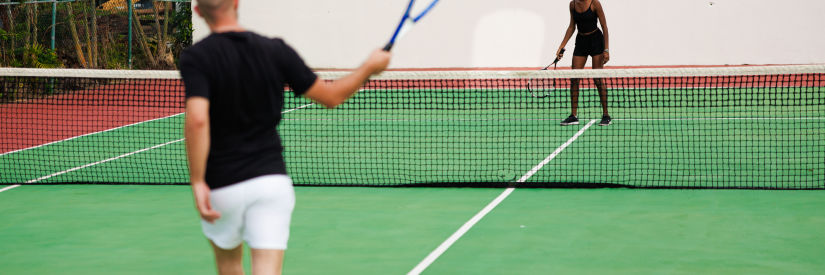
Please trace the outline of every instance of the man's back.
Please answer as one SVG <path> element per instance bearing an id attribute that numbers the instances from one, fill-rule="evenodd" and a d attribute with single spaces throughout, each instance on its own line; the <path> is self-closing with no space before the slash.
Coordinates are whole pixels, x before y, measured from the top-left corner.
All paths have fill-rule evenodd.
<path id="1" fill-rule="evenodd" d="M 193 11 L 204 18 L 213 34 L 186 50 L 181 56 L 180 70 L 186 87 L 186 114 L 184 126 L 190 179 L 194 201 L 199 214 L 204 235 L 210 240 L 220 274 L 242 274 L 243 241 L 249 245 L 253 259 L 252 266 L 253 273 L 281 274 L 284 253 L 286 249 L 295 197 L 291 179 L 286 173 L 276 129 L 283 103 L 283 86 L 288 83 L 296 95 L 301 95 L 329 108 L 333 108 L 352 96 L 369 77 L 384 70 L 389 65 L 390 53 L 379 50 L 374 51 L 364 63 L 346 76 L 329 82 L 318 79 L 293 50 L 278 39 L 267 39 L 246 31 L 237 21 L 239 0 L 198 0 Z"/>
<path id="2" fill-rule="evenodd" d="M 269 39 L 250 32 L 229 32 L 213 34 L 189 48 L 181 56 L 181 71 L 186 87 L 186 97 L 200 96 L 209 99 L 210 134 L 211 140 L 206 172 L 206 181 L 211 188 L 217 188 L 265 174 L 287 174 L 281 151 L 282 147 L 276 129 L 281 117 L 284 84 L 288 83 L 298 95 L 309 89 L 316 79 L 315 74 L 307 67 L 296 53 L 280 39 Z"/>

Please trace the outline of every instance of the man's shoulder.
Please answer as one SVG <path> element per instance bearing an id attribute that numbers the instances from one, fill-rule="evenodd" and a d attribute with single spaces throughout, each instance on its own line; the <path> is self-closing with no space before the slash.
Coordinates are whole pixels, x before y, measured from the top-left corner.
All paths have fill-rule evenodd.
<path id="1" fill-rule="evenodd" d="M 276 49 L 284 46 L 285 42 L 279 37 L 267 37 L 257 33 L 252 32 L 251 34 L 254 38 L 256 40 L 260 43 L 263 43 L 269 46 L 276 48 Z"/>
<path id="2" fill-rule="evenodd" d="M 208 50 L 208 46 L 209 42 L 205 42 L 209 39 L 209 36 L 185 48 L 181 52 L 180 57 L 180 61 L 183 62 L 202 60 Z"/>
<path id="3" fill-rule="evenodd" d="M 217 43 L 215 34 L 211 34 L 204 38 L 184 49 L 181 53 L 181 55 L 197 54 L 207 50 L 211 45 Z"/>
<path id="4" fill-rule="evenodd" d="M 227 39 L 232 40 L 232 37 L 237 38 L 243 37 L 242 39 L 258 44 L 264 44 L 276 47 L 282 47 L 286 46 L 286 42 L 281 37 L 267 37 L 257 33 L 249 31 L 250 32 L 230 33 L 225 33 L 217 34 L 213 33 L 190 46 L 183 50 L 182 54 L 186 53 L 190 54 L 207 52 L 211 50 L 215 47 L 220 47 L 222 40 Z"/>

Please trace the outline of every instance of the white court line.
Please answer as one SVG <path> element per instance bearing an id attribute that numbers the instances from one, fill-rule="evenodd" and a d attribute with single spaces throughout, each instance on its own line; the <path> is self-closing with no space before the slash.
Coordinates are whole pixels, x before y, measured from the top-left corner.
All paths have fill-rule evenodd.
<path id="1" fill-rule="evenodd" d="M 282 112 L 282 114 L 288 113 L 294 111 L 308 107 L 313 105 L 316 103 L 311 103 L 309 104 L 308 104 L 295 108 L 285 111 Z"/>
<path id="2" fill-rule="evenodd" d="M 146 148 L 107 159 L 87 164 L 52 174 L 28 181 L 25 183 L 34 183 L 60 175 L 82 169 L 104 163 L 122 158 L 161 147 L 171 144 L 179 142 L 185 140 L 183 139 L 176 140 Z"/>
<path id="3" fill-rule="evenodd" d="M 442 243 L 407 274 L 420 274 L 471 228 L 513 192 L 515 188 L 509 187 L 468 221 L 463 225 L 447 239 Z M 541 162 L 535 166 L 516 182 L 522 183 L 527 180 L 559 154 L 567 147 L 571 144 L 597 121 L 592 120 L 581 129 L 572 137 L 566 142 L 560 146 L 551 154 Z"/>
<path id="4" fill-rule="evenodd" d="M 141 124 L 169 118 L 177 116 L 184 114 L 185 113 L 179 113 L 164 117 L 138 122 L 130 124 L 108 129 L 76 136 L 60 140 L 42 144 L 30 147 L 7 152 L 3 153 L 0 153 L 0 156 L 19 152 L 38 148 L 50 145 L 75 139 L 82 137 L 88 136 L 111 131 L 128 127 L 135 126 Z M 313 105 L 316 103 L 311 103 L 299 107 L 282 112 L 282 114 L 305 108 Z"/>
<path id="5" fill-rule="evenodd" d="M 574 141 L 580 136 L 590 127 L 598 120 L 593 119 L 586 125 L 581 129 L 572 137 L 568 141 L 557 148 L 554 152 L 528 172 L 521 178 L 516 182 L 524 182 L 535 174 L 539 170 L 553 159 L 559 154 Z"/>
<path id="6" fill-rule="evenodd" d="M 60 175 L 93 166 L 125 157 L 136 154 L 154 149 L 185 140 L 184 138 L 176 140 L 146 148 L 104 160 L 76 167 L 49 175 L 28 181 L 25 183 L 33 183 L 37 182 Z M 291 112 L 300 109 L 305 108 L 314 104 L 312 103 L 302 106 L 282 112 L 283 113 Z M 3 190 L 10 189 L 18 186 L 4 188 Z M 166 117 L 167 118 L 174 116 L 181 115 L 179 114 L 175 115 Z M 122 126 L 118 128 L 126 127 L 127 126 Z M 118 129 L 116 128 L 112 129 L 109 130 Z"/>
<path id="7" fill-rule="evenodd" d="M 2 192 L 13 189 L 14 188 L 21 186 L 19 185 L 13 185 L 0 189 L 0 192 Z"/>
<path id="8" fill-rule="evenodd" d="M 28 150 L 42 147 L 57 143 L 63 142 L 83 137 L 111 131 L 141 124 L 154 121 L 165 119 L 177 116 L 184 114 L 185 113 L 179 113 L 173 115 L 134 123 L 113 128 L 95 132 L 72 137 L 66 139 L 60 140 L 38 145 L 31 147 L 20 149 L 13 151 L 7 152 L 0 154 L 0 156 L 19 152 Z"/>
<path id="9" fill-rule="evenodd" d="M 743 118 L 673 118 L 651 119 L 614 119 L 612 120 L 627 121 L 668 121 L 689 120 L 825 120 L 825 117 L 816 117 L 794 118 L 749 118 L 745 117 Z"/>
<path id="10" fill-rule="evenodd" d="M 564 119 L 551 118 L 538 119 L 520 119 L 516 118 L 512 119 L 486 119 L 482 118 L 464 119 L 369 119 L 347 118 L 314 118 L 286 119 L 286 118 L 282 120 L 297 121 L 391 121 L 408 122 L 431 121 L 560 121 Z M 756 117 L 752 118 L 745 117 L 735 118 L 705 118 L 689 117 L 687 118 L 664 118 L 658 119 L 654 118 L 650 119 L 627 119 L 615 118 L 614 121 L 670 121 L 693 120 L 825 120 L 825 117 L 788 118 L 760 118 Z"/>

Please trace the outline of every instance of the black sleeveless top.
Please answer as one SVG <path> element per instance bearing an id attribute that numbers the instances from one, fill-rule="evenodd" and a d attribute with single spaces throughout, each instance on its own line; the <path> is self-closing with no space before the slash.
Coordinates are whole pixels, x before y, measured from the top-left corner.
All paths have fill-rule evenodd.
<path id="1" fill-rule="evenodd" d="M 575 10 L 575 5 L 571 3 L 571 12 L 574 22 L 576 23 L 579 34 L 592 32 L 597 29 L 597 17 L 596 13 L 592 9 L 592 1 L 590 6 L 584 13 L 580 13 Z"/>

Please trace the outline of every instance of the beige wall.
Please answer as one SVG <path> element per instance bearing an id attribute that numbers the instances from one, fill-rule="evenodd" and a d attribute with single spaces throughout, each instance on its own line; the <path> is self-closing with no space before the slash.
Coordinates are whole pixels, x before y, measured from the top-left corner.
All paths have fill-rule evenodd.
<path id="1" fill-rule="evenodd" d="M 659 65 L 792 64 L 825 63 L 825 37 L 821 29 L 825 24 L 825 0 L 784 1 L 780 0 L 601 0 L 605 8 L 611 39 L 612 66 Z M 392 68 L 430 67 L 535 67 L 544 65 L 552 56 L 561 40 L 569 19 L 566 0 L 441 0 L 437 7 L 396 46 Z M 241 23 L 251 29 L 268 35 L 282 37 L 297 50 L 313 68 L 350 68 L 358 65 L 371 49 L 381 47 L 393 31 L 407 0 L 240 0 Z M 208 30 L 199 18 L 194 21 L 196 41 L 206 35 Z M 569 53 L 562 64 L 569 65 Z M 572 40 L 567 47 L 572 52 Z"/>

